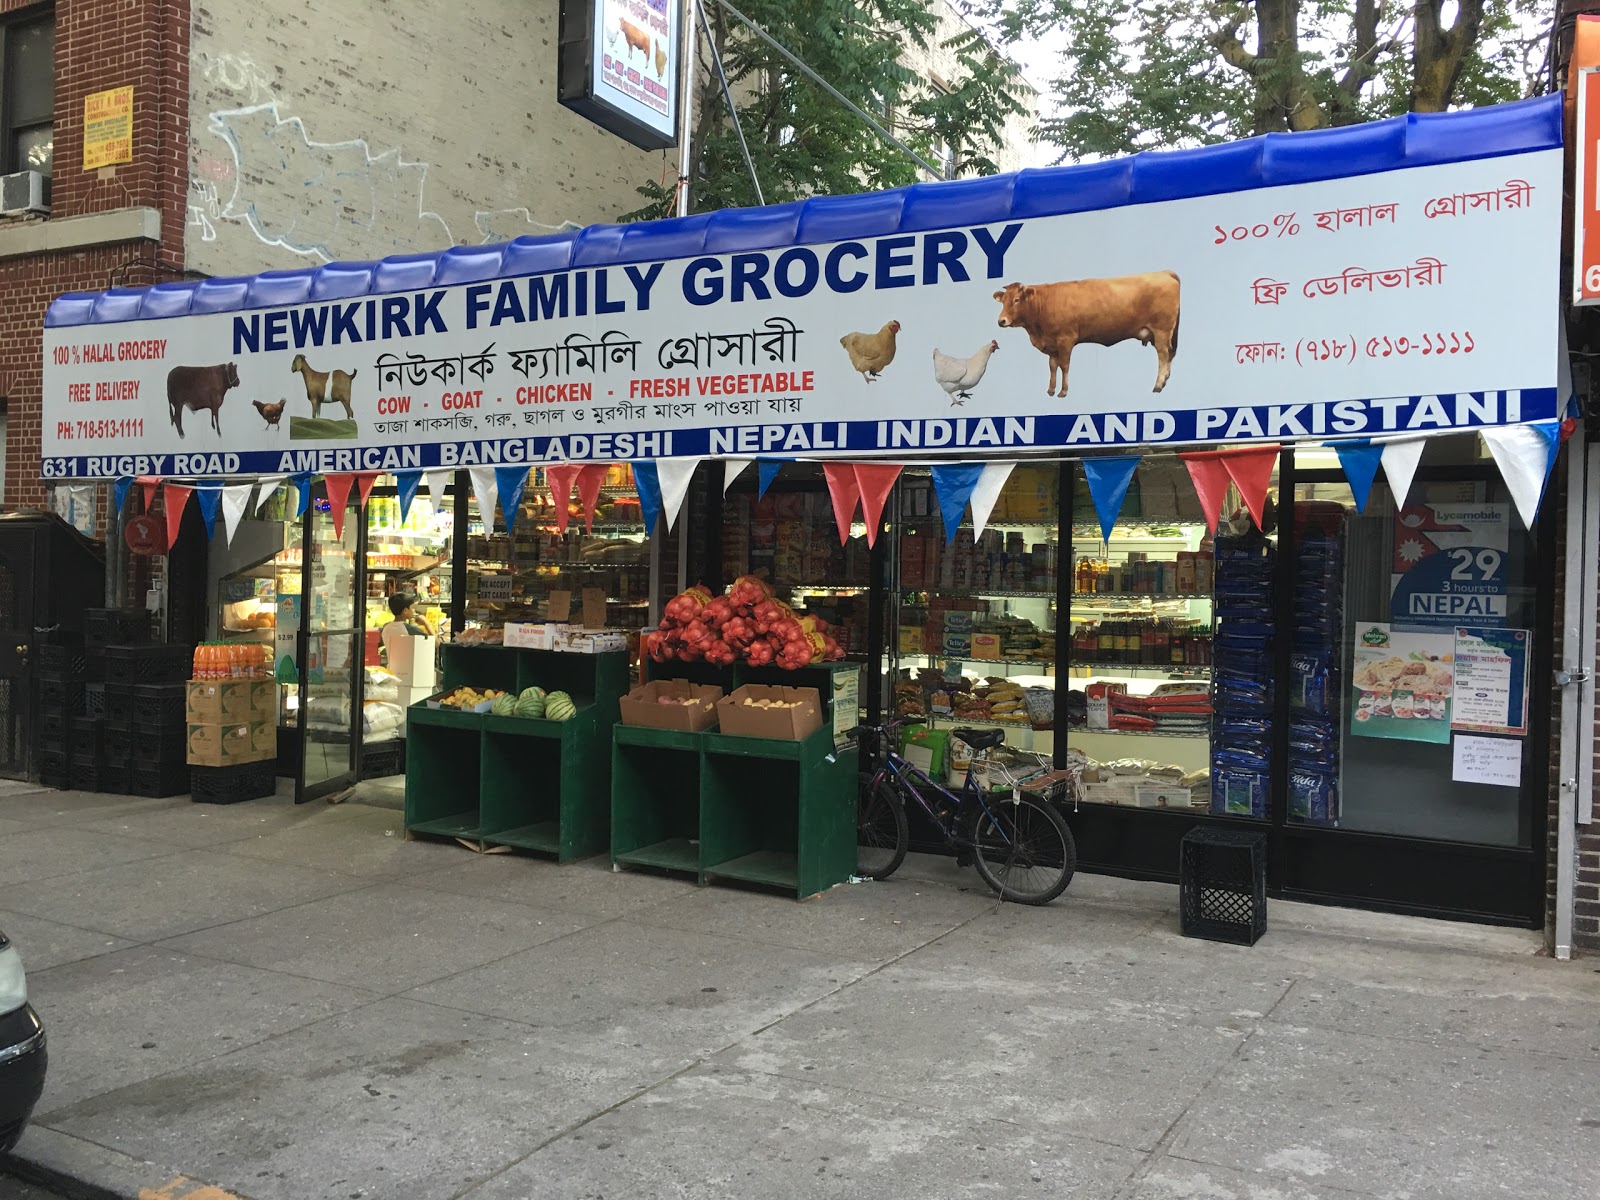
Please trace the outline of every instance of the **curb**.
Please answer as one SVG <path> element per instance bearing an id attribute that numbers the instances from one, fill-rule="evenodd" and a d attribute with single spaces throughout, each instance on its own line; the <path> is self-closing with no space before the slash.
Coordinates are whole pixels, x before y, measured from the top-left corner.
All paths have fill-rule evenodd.
<path id="1" fill-rule="evenodd" d="M 41 1185 L 71 1200 L 207 1200 L 248 1200 L 242 1196 L 178 1175 L 163 1167 L 43 1126 L 31 1125 L 11 1154 L 0 1155 L 0 1178 L 7 1172 L 24 1181 Z"/>

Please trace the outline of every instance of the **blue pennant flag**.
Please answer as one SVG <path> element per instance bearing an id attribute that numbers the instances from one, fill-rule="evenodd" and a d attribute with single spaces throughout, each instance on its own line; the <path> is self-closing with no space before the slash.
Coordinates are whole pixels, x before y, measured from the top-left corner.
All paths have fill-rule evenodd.
<path id="1" fill-rule="evenodd" d="M 635 486 L 639 500 L 643 522 L 648 536 L 654 536 L 662 505 L 662 498 L 656 463 L 652 461 L 636 461 L 631 464 Z"/>
<path id="2" fill-rule="evenodd" d="M 290 481 L 297 491 L 297 503 L 295 513 L 296 520 L 303 517 L 309 504 L 311 489 L 311 473 L 300 473 L 291 476 Z"/>
<path id="3" fill-rule="evenodd" d="M 1373 444 L 1370 439 L 1358 439 L 1349 441 L 1329 444 L 1335 451 L 1347 478 L 1358 513 L 1363 512 L 1383 456 L 1383 444 Z"/>
<path id="4" fill-rule="evenodd" d="M 400 507 L 400 521 L 402 525 L 406 522 L 411 504 L 418 490 L 424 474 L 421 469 L 394 470 Z"/>
<path id="5" fill-rule="evenodd" d="M 1086 457 L 1082 462 L 1089 491 L 1099 517 L 1104 540 L 1109 541 L 1113 528 L 1122 508 L 1127 491 L 1142 456 Z"/>
<path id="6" fill-rule="evenodd" d="M 528 466 L 500 466 L 495 468 L 496 488 L 505 525 L 508 535 L 513 529 L 530 471 Z"/>
<path id="7" fill-rule="evenodd" d="M 972 492 L 983 470 L 982 463 L 941 463 L 930 467 L 933 484 L 939 504 L 948 543 L 953 541 Z"/>
<path id="8" fill-rule="evenodd" d="M 212 538 L 216 519 L 219 509 L 222 492 L 221 487 L 196 487 L 195 494 L 204 523 L 208 540 Z"/>
<path id="9" fill-rule="evenodd" d="M 114 507 L 113 518 L 120 515 L 124 507 L 127 495 L 134 481 L 133 476 L 125 476 L 115 479 L 113 486 Z"/>
<path id="10" fill-rule="evenodd" d="M 758 499 L 763 498 L 766 492 L 778 474 L 785 460 L 775 459 L 758 459 Z"/>

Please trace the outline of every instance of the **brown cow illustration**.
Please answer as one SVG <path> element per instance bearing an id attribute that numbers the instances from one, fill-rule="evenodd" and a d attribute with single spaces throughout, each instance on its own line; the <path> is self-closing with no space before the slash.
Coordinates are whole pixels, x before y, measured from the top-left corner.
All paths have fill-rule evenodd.
<path id="1" fill-rule="evenodd" d="M 627 61 L 631 63 L 631 54 L 636 48 L 640 53 L 647 64 L 650 58 L 650 35 L 643 29 L 625 20 L 619 20 L 619 26 L 621 33 L 627 44 L 625 53 Z"/>
<path id="2" fill-rule="evenodd" d="M 1026 330 L 1033 346 L 1049 358 L 1049 395 L 1066 396 L 1068 371 L 1073 350 L 1081 342 L 1110 346 L 1132 338 L 1157 350 L 1158 370 L 1153 391 L 1159 393 L 1166 385 L 1177 346 L 1180 306 L 1180 280 L 1171 270 L 1129 276 L 1027 285 L 1012 282 L 992 296 L 1001 303 L 999 327 Z"/>
<path id="3" fill-rule="evenodd" d="M 171 421 L 183 437 L 182 413 L 184 409 L 209 412 L 213 428 L 220 437 L 221 431 L 218 415 L 228 390 L 239 386 L 239 377 L 234 363 L 200 367 L 178 366 L 170 371 L 167 380 L 167 389 Z"/>

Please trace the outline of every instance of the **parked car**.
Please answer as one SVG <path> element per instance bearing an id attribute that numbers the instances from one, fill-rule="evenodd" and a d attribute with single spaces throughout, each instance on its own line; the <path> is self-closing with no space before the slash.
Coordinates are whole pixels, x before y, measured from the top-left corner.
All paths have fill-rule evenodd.
<path id="1" fill-rule="evenodd" d="M 28 1001 L 25 976 L 20 956 L 4 933 L 0 930 L 0 1154 L 8 1151 L 17 1143 L 42 1091 L 47 1065 L 46 1038 L 42 1023 Z"/>

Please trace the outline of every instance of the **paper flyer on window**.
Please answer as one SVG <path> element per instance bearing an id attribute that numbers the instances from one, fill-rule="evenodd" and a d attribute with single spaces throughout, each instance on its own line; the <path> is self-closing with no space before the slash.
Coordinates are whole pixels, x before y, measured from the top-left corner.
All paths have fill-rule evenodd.
<path id="1" fill-rule="evenodd" d="M 1451 728 L 1450 717 L 1454 671 L 1454 633 L 1422 633 L 1397 631 L 1389 624 L 1361 622 L 1356 626 L 1352 666 L 1351 734 L 1355 736 L 1449 744 Z"/>

